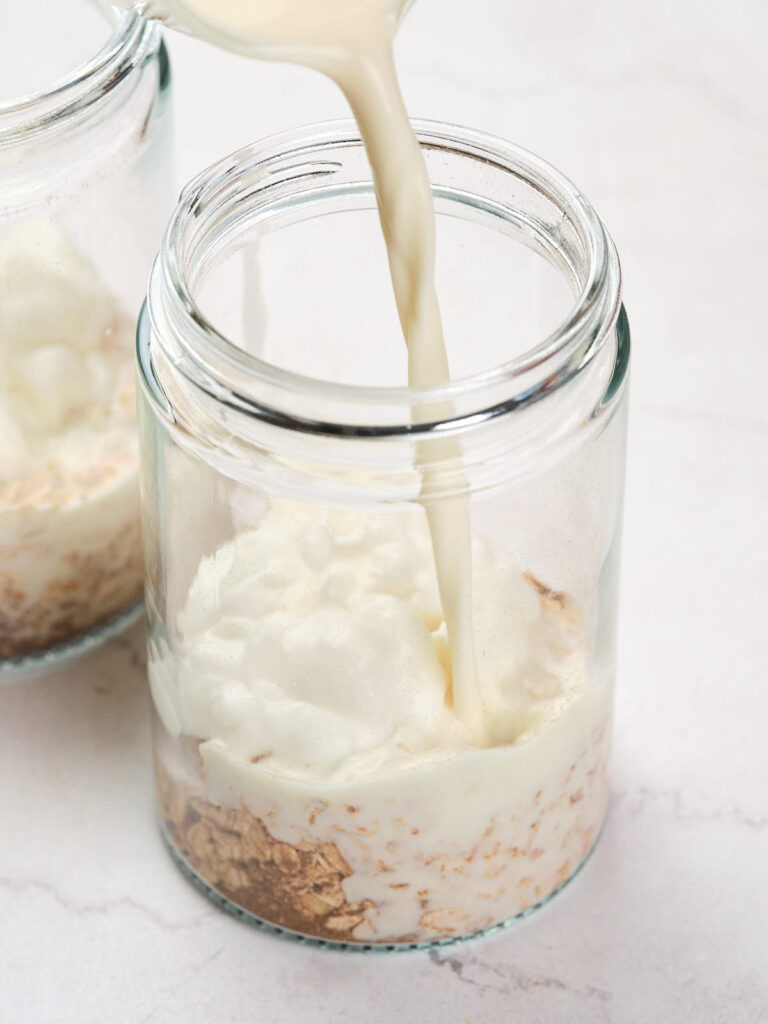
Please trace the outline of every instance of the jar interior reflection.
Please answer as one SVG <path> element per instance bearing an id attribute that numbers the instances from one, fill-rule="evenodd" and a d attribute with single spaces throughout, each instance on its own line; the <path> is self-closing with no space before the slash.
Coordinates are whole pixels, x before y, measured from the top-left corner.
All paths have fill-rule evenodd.
<path id="1" fill-rule="evenodd" d="M 279 368 L 315 379 L 350 385 L 402 386 L 407 381 L 407 357 L 393 299 L 385 250 L 372 195 L 359 195 L 355 209 L 332 210 L 323 217 L 323 201 L 306 205 L 306 216 L 283 223 L 279 213 L 236 235 L 215 263 L 199 275 L 192 296 L 209 323 L 239 347 Z M 436 279 L 453 379 L 459 379 L 497 368 L 533 348 L 562 322 L 574 302 L 570 281 L 519 228 L 491 213 L 480 213 L 455 196 L 444 196 L 438 206 Z"/>

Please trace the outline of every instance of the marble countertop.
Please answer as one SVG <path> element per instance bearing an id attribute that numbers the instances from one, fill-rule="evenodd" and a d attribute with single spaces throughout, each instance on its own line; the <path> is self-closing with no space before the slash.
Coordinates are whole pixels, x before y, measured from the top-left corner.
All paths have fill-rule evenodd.
<path id="1" fill-rule="evenodd" d="M 0 689 L 0 1023 L 5 1024 L 218 1024 L 253 1021 L 262 1024 L 512 1024 L 679 1024 L 747 1024 L 768 1020 L 768 668 L 766 578 L 768 574 L 768 346 L 764 302 L 768 249 L 768 121 L 766 117 L 768 10 L 762 0 L 723 4 L 541 0 L 421 0 L 404 29 L 398 56 L 412 113 L 470 124 L 515 140 L 546 157 L 580 184 L 609 225 L 622 256 L 635 347 L 612 808 L 604 837 L 586 870 L 550 905 L 502 935 L 432 952 L 368 958 L 301 947 L 246 927 L 215 909 L 182 878 L 164 850 L 153 816 L 146 684 L 140 627 L 74 664 Z M 333 87 L 307 72 L 280 66 L 258 67 L 178 37 L 170 41 L 175 73 L 180 180 L 233 148 L 272 131 L 346 112 Z"/>

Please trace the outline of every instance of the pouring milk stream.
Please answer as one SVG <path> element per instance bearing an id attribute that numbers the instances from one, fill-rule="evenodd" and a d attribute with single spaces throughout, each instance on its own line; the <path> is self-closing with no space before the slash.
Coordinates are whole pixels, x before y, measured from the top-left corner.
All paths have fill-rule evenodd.
<path id="1" fill-rule="evenodd" d="M 246 56 L 305 65 L 327 75 L 341 88 L 356 118 L 372 168 L 379 212 L 400 321 L 408 349 L 408 383 L 413 388 L 436 386 L 451 379 L 434 279 L 435 221 L 430 185 L 421 150 L 412 131 L 397 79 L 393 51 L 394 36 L 410 0 L 150 0 L 133 4 L 135 10 Z M 464 495 L 429 501 L 432 473 L 424 467 L 422 490 L 451 654 L 453 708 L 466 729 L 482 745 L 485 728 L 485 708 L 476 670 L 472 618 L 472 563 L 469 504 Z M 428 463 L 436 458 L 460 464 L 460 447 L 454 440 L 422 441 L 419 462 Z M 430 409 L 430 418 L 451 413 L 444 402 L 442 409 Z M 459 471 L 455 477 L 460 490 L 462 479 Z"/>

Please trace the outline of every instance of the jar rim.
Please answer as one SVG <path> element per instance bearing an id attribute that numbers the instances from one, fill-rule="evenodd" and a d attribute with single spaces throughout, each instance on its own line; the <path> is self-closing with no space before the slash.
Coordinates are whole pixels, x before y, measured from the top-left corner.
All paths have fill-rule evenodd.
<path id="1" fill-rule="evenodd" d="M 116 11 L 109 3 L 100 3 L 109 18 L 114 19 L 112 30 L 100 49 L 89 59 L 42 89 L 27 95 L 0 102 L 0 146 L 56 131 L 87 110 L 117 87 L 141 61 L 146 53 L 155 46 L 160 34 L 160 28 L 131 11 Z"/>
<path id="2" fill-rule="evenodd" d="M 428 434 L 461 430 L 531 404 L 563 387 L 594 358 L 615 326 L 621 309 L 621 272 L 615 246 L 591 204 L 565 175 L 523 148 L 480 131 L 434 121 L 412 120 L 421 147 L 445 150 L 519 174 L 571 217 L 587 253 L 587 273 L 579 295 L 565 320 L 539 344 L 498 367 L 426 388 L 346 384 L 313 378 L 274 365 L 232 343 L 209 322 L 194 301 L 185 268 L 194 247 L 204 238 L 205 205 L 219 212 L 232 200 L 234 184 L 242 175 L 279 158 L 321 160 L 323 151 L 340 146 L 363 146 L 354 120 L 319 123 L 278 134 L 246 147 L 210 166 L 184 187 L 151 274 L 146 308 L 139 326 L 138 353 L 143 379 L 168 411 L 170 404 L 152 364 L 149 337 L 150 324 L 162 348 L 169 331 L 173 336 L 172 366 L 196 389 L 238 411 L 280 427 L 305 433 L 365 437 Z M 191 243 L 186 228 L 193 222 L 197 226 Z"/>

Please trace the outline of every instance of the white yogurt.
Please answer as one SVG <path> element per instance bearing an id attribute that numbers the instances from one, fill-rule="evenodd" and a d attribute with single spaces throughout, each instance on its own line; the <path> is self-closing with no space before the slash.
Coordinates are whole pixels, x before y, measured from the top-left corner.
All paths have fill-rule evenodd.
<path id="1" fill-rule="evenodd" d="M 23 654 L 67 639 L 112 616 L 140 596 L 141 573 L 131 325 L 90 264 L 55 225 L 40 220 L 8 232 L 0 246 L 0 430 L 4 438 L 0 456 L 0 657 Z"/>

